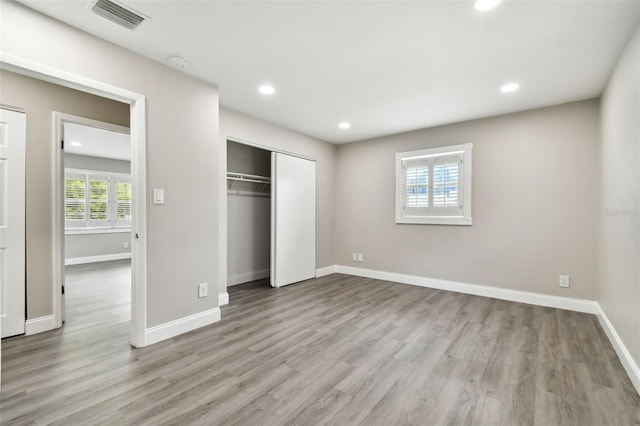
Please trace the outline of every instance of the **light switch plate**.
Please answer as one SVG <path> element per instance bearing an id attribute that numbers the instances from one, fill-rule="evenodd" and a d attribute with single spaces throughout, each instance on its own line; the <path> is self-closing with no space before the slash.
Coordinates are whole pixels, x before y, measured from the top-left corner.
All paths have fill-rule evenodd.
<path id="1" fill-rule="evenodd" d="M 153 189 L 153 204 L 160 205 L 160 204 L 164 204 L 164 190 L 162 189 Z"/>
<path id="2" fill-rule="evenodd" d="M 198 298 L 203 298 L 208 296 L 208 283 L 200 283 L 198 286 Z"/>

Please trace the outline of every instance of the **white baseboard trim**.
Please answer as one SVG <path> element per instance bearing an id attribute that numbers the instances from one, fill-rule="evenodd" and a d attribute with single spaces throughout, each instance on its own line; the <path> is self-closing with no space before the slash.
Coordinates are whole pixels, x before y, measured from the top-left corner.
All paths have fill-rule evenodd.
<path id="1" fill-rule="evenodd" d="M 47 315 L 49 316 L 40 317 L 32 319 L 26 320 L 25 325 L 25 334 L 27 336 L 51 330 L 58 328 L 57 327 L 54 315 Z"/>
<path id="2" fill-rule="evenodd" d="M 487 297 L 535 305 L 588 313 L 597 314 L 597 302 L 587 300 L 548 295 L 483 285 L 471 284 L 453 281 L 410 275 L 340 265 L 336 265 L 336 272 L 339 273 L 389 281 L 419 286 Z"/>
<path id="3" fill-rule="evenodd" d="M 233 275 L 229 275 L 227 279 L 227 286 L 231 286 L 266 278 L 270 276 L 270 268 L 264 269 L 242 273 Z"/>
<path id="4" fill-rule="evenodd" d="M 604 330 L 621 362 L 631 381 L 640 396 L 640 369 L 626 347 L 602 308 L 599 303 L 597 305 L 597 315 L 601 325 Z"/>
<path id="5" fill-rule="evenodd" d="M 218 298 L 218 304 L 219 306 L 223 306 L 229 304 L 229 293 L 227 292 L 222 292 L 224 293 L 219 293 Z"/>
<path id="6" fill-rule="evenodd" d="M 320 278 L 331 274 L 336 273 L 336 265 L 330 265 L 330 266 L 319 268 L 316 271 L 316 278 Z"/>
<path id="7" fill-rule="evenodd" d="M 99 262 L 118 260 L 127 259 L 131 259 L 131 252 L 126 253 L 121 253 L 104 255 L 90 256 L 86 257 L 66 258 L 65 261 L 65 266 Z"/>
<path id="8" fill-rule="evenodd" d="M 146 329 L 145 338 L 145 346 L 153 344 L 179 335 L 193 330 L 219 321 L 221 317 L 221 310 L 217 307 L 212 309 L 172 321 Z"/>

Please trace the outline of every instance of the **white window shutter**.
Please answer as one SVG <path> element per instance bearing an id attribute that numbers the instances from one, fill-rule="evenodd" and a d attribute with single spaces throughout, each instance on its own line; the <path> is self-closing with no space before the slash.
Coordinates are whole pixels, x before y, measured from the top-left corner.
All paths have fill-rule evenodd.
<path id="1" fill-rule="evenodd" d="M 67 173 L 65 176 L 65 227 L 85 227 L 87 222 L 86 198 L 87 190 L 86 175 L 78 173 Z"/>
<path id="2" fill-rule="evenodd" d="M 115 177 L 113 185 L 114 203 L 114 226 L 131 226 L 132 210 L 132 183 L 131 178 L 125 177 Z"/>
<path id="3" fill-rule="evenodd" d="M 438 216 L 455 216 L 460 215 L 462 174 L 461 169 L 462 153 L 436 157 L 433 158 L 433 207 L 432 214 Z"/>
<path id="4" fill-rule="evenodd" d="M 404 165 L 405 191 L 405 208 L 425 208 L 429 207 L 430 166 L 428 161 L 424 159 L 416 159 L 414 160 L 405 160 Z"/>
<path id="5" fill-rule="evenodd" d="M 107 175 L 89 174 L 88 179 L 88 227 L 104 227 L 110 225 L 110 211 L 109 207 L 110 191 L 109 176 Z"/>

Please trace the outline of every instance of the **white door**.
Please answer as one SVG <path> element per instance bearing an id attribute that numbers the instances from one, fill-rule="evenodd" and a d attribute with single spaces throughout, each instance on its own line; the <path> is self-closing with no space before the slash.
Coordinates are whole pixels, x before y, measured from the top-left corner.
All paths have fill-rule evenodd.
<path id="1" fill-rule="evenodd" d="M 271 286 L 278 287 L 315 277 L 316 215 L 316 165 L 314 161 L 274 152 L 272 158 L 271 231 Z"/>
<path id="2" fill-rule="evenodd" d="M 0 308 L 1 338 L 25 333 L 25 153 L 26 119 L 25 114 L 0 108 Z"/>

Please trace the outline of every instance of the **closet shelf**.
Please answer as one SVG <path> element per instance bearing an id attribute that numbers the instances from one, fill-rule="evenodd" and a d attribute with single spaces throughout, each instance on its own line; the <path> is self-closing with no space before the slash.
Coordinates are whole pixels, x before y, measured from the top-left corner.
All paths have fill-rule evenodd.
<path id="1" fill-rule="evenodd" d="M 246 182 L 264 184 L 260 192 L 263 192 L 267 186 L 271 184 L 271 180 L 269 177 L 244 173 L 228 172 L 227 175 L 227 180 L 230 181 L 229 188 L 230 190 L 232 187 L 234 182 L 238 181 L 242 182 Z"/>

